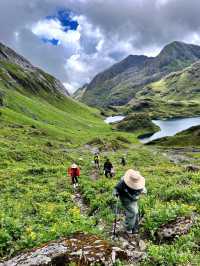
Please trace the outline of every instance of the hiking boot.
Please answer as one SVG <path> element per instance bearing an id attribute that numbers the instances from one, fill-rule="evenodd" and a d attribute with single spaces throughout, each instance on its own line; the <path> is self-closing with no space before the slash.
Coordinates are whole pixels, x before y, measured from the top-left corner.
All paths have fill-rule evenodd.
<path id="1" fill-rule="evenodd" d="M 76 184 L 73 184 L 74 190 L 76 188 Z"/>
<path id="2" fill-rule="evenodd" d="M 138 234 L 139 232 L 138 228 L 134 228 L 132 231 L 132 234 Z"/>

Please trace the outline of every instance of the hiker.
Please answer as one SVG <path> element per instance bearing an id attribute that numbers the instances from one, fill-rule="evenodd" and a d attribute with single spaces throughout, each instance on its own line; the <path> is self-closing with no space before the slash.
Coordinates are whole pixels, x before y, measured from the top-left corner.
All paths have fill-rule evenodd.
<path id="1" fill-rule="evenodd" d="M 109 159 L 108 158 L 104 164 L 104 172 L 106 177 L 108 178 L 108 176 L 112 177 L 113 175 L 114 169 L 113 171 L 113 166 Z"/>
<path id="2" fill-rule="evenodd" d="M 95 153 L 94 160 L 95 167 L 98 169 L 100 169 L 100 157 L 98 153 Z"/>
<path id="3" fill-rule="evenodd" d="M 126 165 L 126 161 L 124 157 L 122 157 L 121 160 L 121 165 L 124 166 Z"/>
<path id="4" fill-rule="evenodd" d="M 80 175 L 80 169 L 74 162 L 69 169 L 68 167 L 68 174 L 71 178 L 72 184 L 75 189 L 78 185 L 78 178 Z"/>
<path id="5" fill-rule="evenodd" d="M 145 179 L 139 172 L 132 169 L 130 169 L 125 172 L 125 174 L 120 181 L 116 186 L 113 193 L 115 196 L 119 197 L 123 207 L 124 207 L 125 211 L 125 220 L 124 224 L 125 230 L 128 235 L 132 234 L 137 233 L 139 224 L 138 204 L 137 204 L 140 194 L 146 194 L 147 192 L 145 186 Z"/>

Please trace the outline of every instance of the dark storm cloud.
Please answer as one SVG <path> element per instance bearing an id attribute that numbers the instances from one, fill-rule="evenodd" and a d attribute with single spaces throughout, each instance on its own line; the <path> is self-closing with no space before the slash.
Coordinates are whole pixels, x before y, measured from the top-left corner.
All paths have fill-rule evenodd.
<path id="1" fill-rule="evenodd" d="M 169 42 L 176 40 L 200 43 L 200 15 L 199 17 L 200 4 L 200 0 L 125 0 L 123 1 L 111 0 L 34 0 L 30 1 L 26 0 L 0 0 L 0 40 L 13 48 L 32 61 L 35 65 L 40 66 L 66 83 L 75 83 L 80 85 L 93 76 L 99 71 L 116 61 L 121 59 L 131 53 L 153 53 Z M 79 50 L 71 45 L 60 46 L 54 46 L 49 43 L 43 43 L 39 37 L 32 33 L 31 26 L 49 16 L 56 16 L 60 10 L 67 10 L 74 13 L 78 17 L 82 16 L 86 20 L 80 19 L 82 22 L 82 27 L 79 45 Z M 68 66 L 70 70 L 68 73 Z M 88 68 L 86 66 L 90 64 Z"/>
<path id="2" fill-rule="evenodd" d="M 123 39 L 132 39 L 134 45 L 143 47 L 148 46 L 155 45 L 155 44 L 159 46 L 176 39 L 183 39 L 195 31 L 199 33 L 200 25 L 200 15 L 199 17 L 200 4 L 200 0 L 171 0 L 165 1 L 157 0 L 131 0 L 121 1 L 109 0 L 105 1 L 88 1 L 88 3 L 79 7 L 82 13 L 86 14 L 93 24 L 102 28 L 107 37 L 115 35 Z"/>

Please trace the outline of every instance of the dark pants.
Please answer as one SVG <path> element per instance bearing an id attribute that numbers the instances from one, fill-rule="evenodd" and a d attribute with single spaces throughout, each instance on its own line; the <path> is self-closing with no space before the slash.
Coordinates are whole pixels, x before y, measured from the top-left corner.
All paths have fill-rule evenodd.
<path id="1" fill-rule="evenodd" d="M 111 170 L 105 170 L 105 175 L 108 179 L 108 177 L 112 177 L 112 175 Z"/>
<path id="2" fill-rule="evenodd" d="M 131 230 L 133 231 L 138 229 L 139 219 L 138 206 L 137 201 L 133 201 L 129 199 L 121 197 L 120 199 L 121 199 L 122 206 L 124 207 L 125 211 L 125 220 L 124 225 L 125 229 L 129 231 Z"/>
<path id="3" fill-rule="evenodd" d="M 72 176 L 72 184 L 74 184 L 78 183 L 78 177 L 76 176 Z"/>

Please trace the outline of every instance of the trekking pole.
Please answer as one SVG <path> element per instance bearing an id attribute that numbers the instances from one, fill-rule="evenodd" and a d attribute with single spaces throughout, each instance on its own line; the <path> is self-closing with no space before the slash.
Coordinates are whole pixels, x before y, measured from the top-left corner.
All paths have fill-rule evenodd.
<path id="1" fill-rule="evenodd" d="M 119 197 L 117 197 L 117 199 L 115 207 L 115 215 L 114 222 L 113 226 L 112 239 L 115 240 L 116 234 L 116 229 L 117 221 L 118 211 L 118 207 Z"/>

